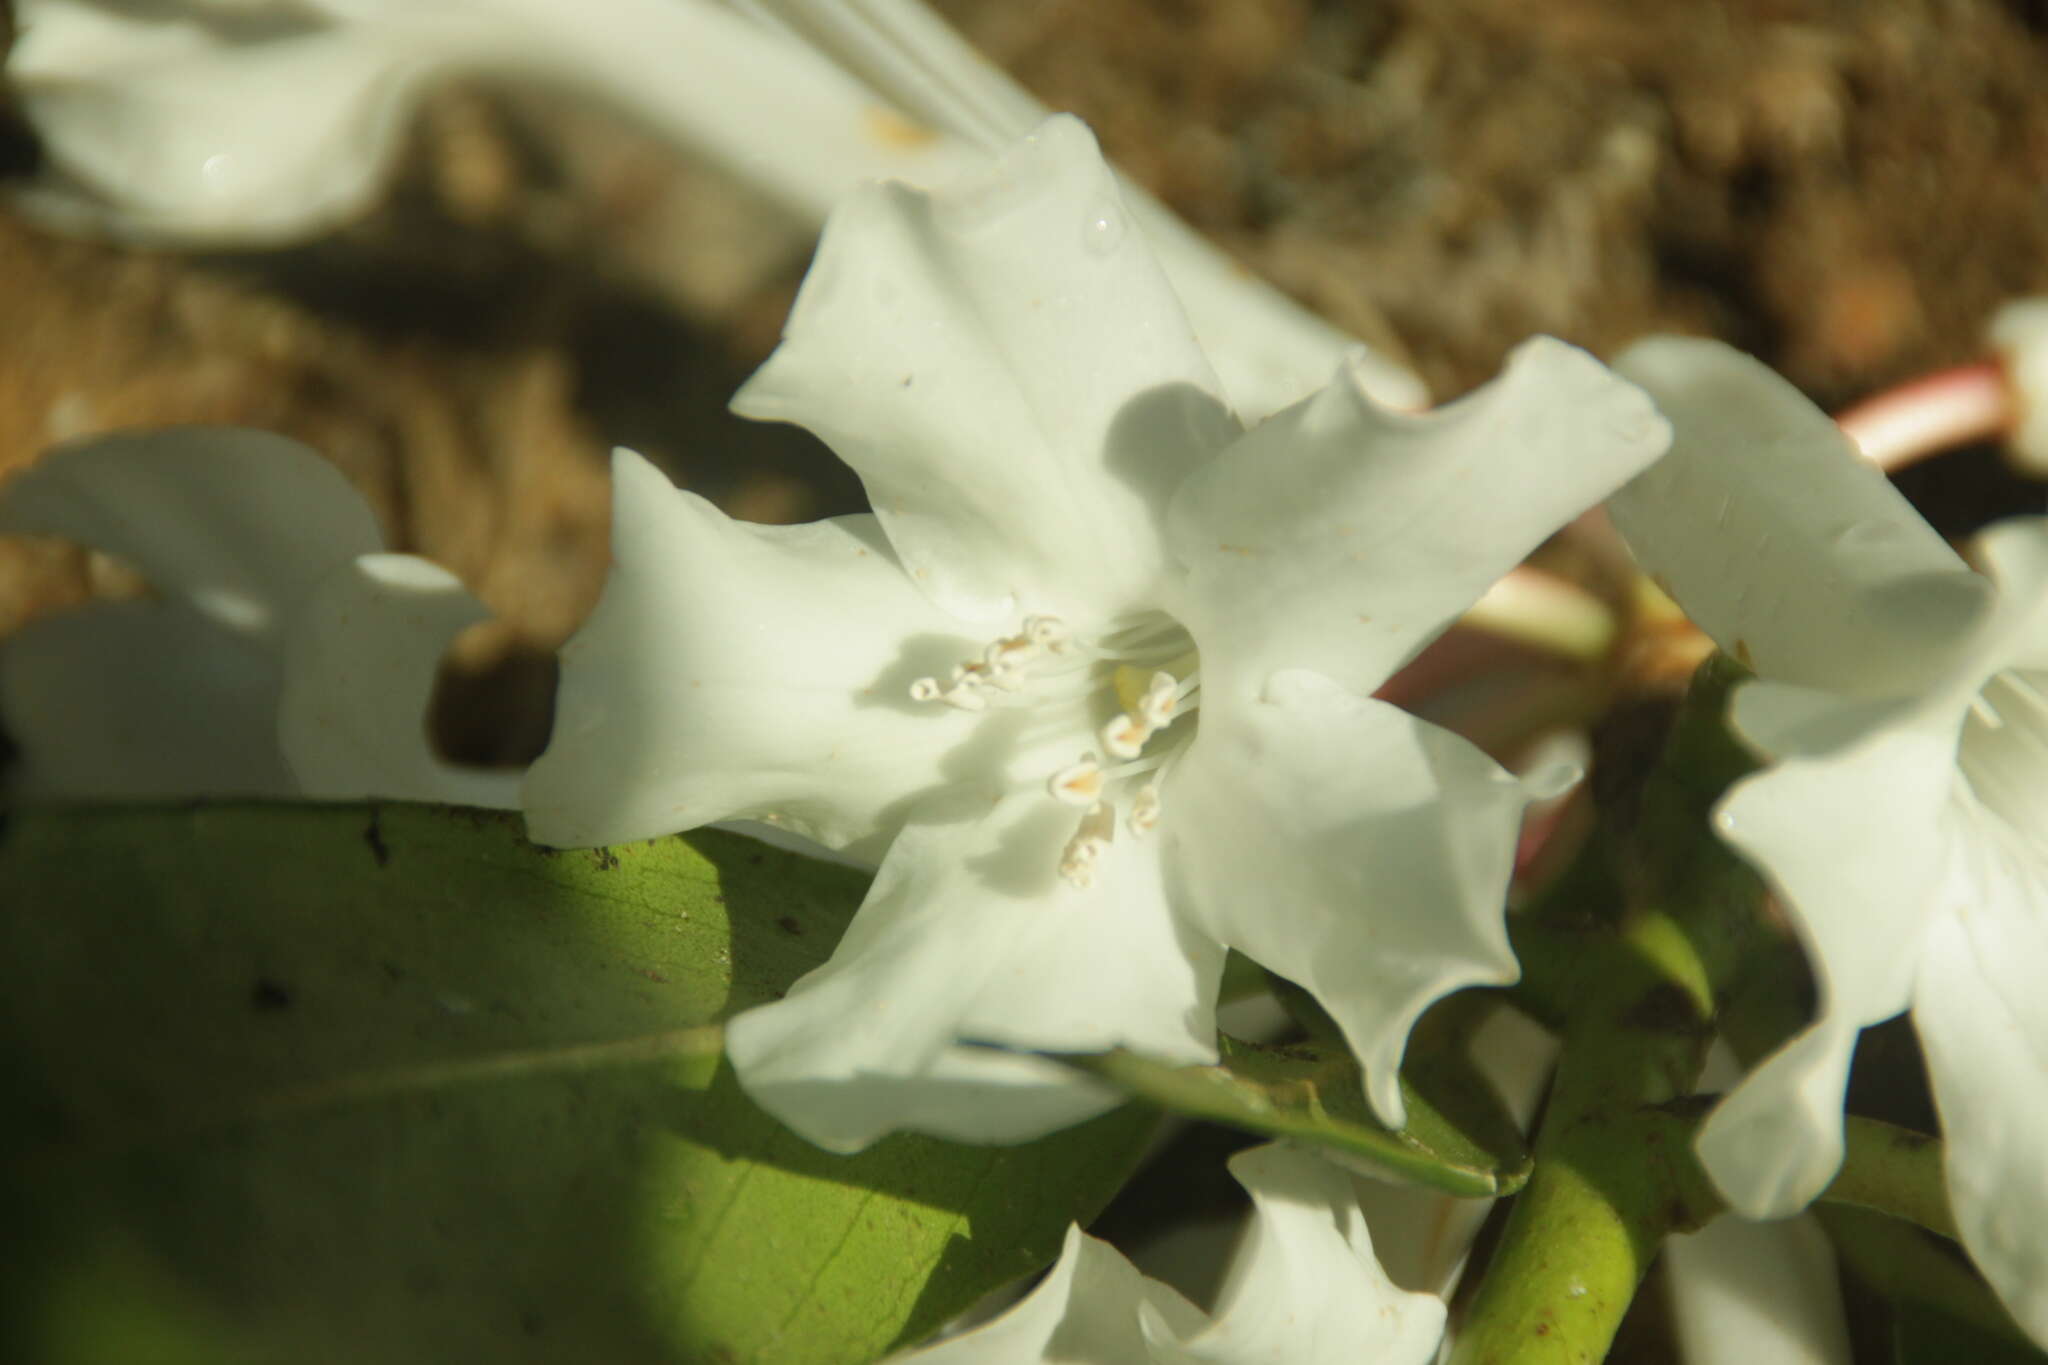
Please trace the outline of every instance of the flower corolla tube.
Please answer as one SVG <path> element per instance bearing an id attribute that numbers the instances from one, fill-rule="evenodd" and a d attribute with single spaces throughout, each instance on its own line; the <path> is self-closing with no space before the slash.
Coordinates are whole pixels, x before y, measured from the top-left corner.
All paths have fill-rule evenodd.
<path id="1" fill-rule="evenodd" d="M 1655 458 L 1668 431 L 1645 397 L 1579 350 L 1545 338 L 1520 347 L 1497 382 L 1438 413 L 1415 417 L 1378 408 L 1345 365 L 1324 389 L 1247 431 L 1233 415 L 1087 129 L 1063 116 L 989 168 L 937 194 L 885 183 L 859 191 L 834 214 L 777 351 L 734 400 L 740 414 L 806 424 L 862 476 L 875 512 L 790 528 L 738 524 L 625 452 L 615 462 L 614 566 L 598 608 L 566 649 L 554 740 L 529 773 L 524 804 L 536 840 L 577 846 L 648 837 L 734 817 L 758 818 L 881 864 L 871 891 L 831 961 L 728 1028 L 729 1055 L 754 1099 L 816 1142 L 851 1150 L 898 1126 L 988 1142 L 1024 1139 L 1104 1108 L 1112 1097 L 1033 1053 L 1131 1048 L 1176 1063 L 1214 1060 L 1216 978 L 1231 946 L 1316 992 L 1364 1063 L 1375 1110 L 1401 1124 L 1397 1066 L 1415 1016 L 1445 992 L 1516 976 L 1501 915 L 1518 823 L 1533 790 L 1460 738 L 1372 698 L 1373 691 L 1545 537 Z"/>
<path id="2" fill-rule="evenodd" d="M 1911 1008 L 1944 1129 L 1947 1185 L 1964 1244 L 2017 1319 L 2039 1341 L 2048 1342 L 2048 1189 L 2039 1138 L 2048 1121 L 2048 891 L 2048 520 L 2027 518 L 1996 525 L 1979 542 L 1986 575 L 1974 573 L 1813 405 L 1769 369 L 1715 342 L 1659 338 L 1631 349 L 1617 366 L 1652 393 L 1675 427 L 1672 453 L 1613 500 L 1613 517 L 1641 561 L 1715 640 L 1759 675 L 1735 695 L 1735 729 L 1773 763 L 1733 787 L 1715 812 L 1719 833 L 1769 878 L 1808 951 L 1820 991 L 1816 1019 L 1740 1082 L 1704 1125 L 1698 1152 L 1729 1203 L 1746 1217 L 1784 1217 L 1818 1195 L 1841 1164 L 1844 1089 L 1859 1029 Z"/>
<path id="3" fill-rule="evenodd" d="M 813 225 L 855 185 L 877 177 L 929 183 L 980 165 L 1043 119 L 1046 109 L 915 0 L 586 0 L 163 0 L 16 0 L 18 39 L 6 58 L 10 90 L 43 142 L 44 170 L 13 192 L 25 208 L 60 226 L 152 241 L 273 243 L 324 231 L 363 211 L 379 191 L 422 93 L 457 72 L 561 91 L 609 109 L 676 148 L 719 164 Z M 1427 391 L 1406 368 L 1373 354 L 1239 265 L 1143 192 L 1127 191 L 1126 209 L 1142 222 L 1239 409 L 1263 415 L 1307 393 L 1350 346 L 1358 382 L 1383 401 L 1419 407 Z"/>

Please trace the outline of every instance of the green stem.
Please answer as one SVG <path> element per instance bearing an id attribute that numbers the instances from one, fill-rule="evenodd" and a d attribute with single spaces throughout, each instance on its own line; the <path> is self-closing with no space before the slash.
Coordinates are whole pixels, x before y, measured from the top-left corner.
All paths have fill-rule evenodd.
<path id="1" fill-rule="evenodd" d="M 1712 1213 L 1690 1152 L 1661 1141 L 1668 1124 L 1649 1108 L 1689 1091 L 1703 1061 L 1711 1005 L 1703 970 L 1676 924 L 1661 914 L 1645 912 L 1577 960 L 1578 1000 L 1535 1153 L 1535 1172 L 1517 1200 L 1453 1352 L 1453 1365 L 1578 1365 L 1602 1359 L 1662 1240 L 1669 1232 L 1697 1226 Z"/>
<path id="2" fill-rule="evenodd" d="M 1921 1305 L 1949 1318 L 1972 1325 L 2015 1345 L 2029 1345 L 2027 1336 L 1984 1282 L 1962 1261 L 1908 1224 L 1862 1208 L 1835 1206 L 1814 1209 L 1845 1267 L 1888 1300 Z"/>
<path id="3" fill-rule="evenodd" d="M 1878 1120 L 1849 1116 L 1845 1122 L 1845 1160 L 1839 1173 L 1819 1198 L 1821 1202 L 1859 1207 L 1903 1219 L 1959 1243 L 1960 1235 L 1947 1196 L 1941 1140 Z"/>

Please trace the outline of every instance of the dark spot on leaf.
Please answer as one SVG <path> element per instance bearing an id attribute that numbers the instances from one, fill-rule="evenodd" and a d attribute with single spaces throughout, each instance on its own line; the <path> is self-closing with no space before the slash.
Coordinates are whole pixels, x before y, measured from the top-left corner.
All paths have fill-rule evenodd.
<path id="1" fill-rule="evenodd" d="M 1647 1107 L 1661 1113 L 1680 1119 L 1692 1119 L 1704 1117 L 1720 1100 L 1721 1096 L 1713 1093 L 1679 1095 L 1678 1096 Z"/>
<path id="2" fill-rule="evenodd" d="M 1545 1322 L 1537 1324 L 1534 1330 L 1535 1335 L 1540 1337 L 1549 1335 L 1551 1328 L 1549 1323 Z"/>
<path id="3" fill-rule="evenodd" d="M 783 915 L 777 921 L 778 926 L 787 933 L 796 936 L 801 936 L 804 932 L 802 926 L 793 916 Z"/>
<path id="4" fill-rule="evenodd" d="M 645 968 L 637 969 L 638 973 L 647 979 L 658 984 L 665 984 L 669 983 L 669 978 L 658 970 Z"/>
<path id="5" fill-rule="evenodd" d="M 373 809 L 368 824 L 364 831 L 363 838 L 377 864 L 381 868 L 389 865 L 391 855 L 388 847 L 382 839 L 378 813 Z"/>
<path id="6" fill-rule="evenodd" d="M 252 1008 L 259 1012 L 275 1012 L 289 1009 L 294 1002 L 293 994 L 289 987 L 282 983 L 268 978 L 257 978 L 250 991 L 250 1003 Z"/>
<path id="7" fill-rule="evenodd" d="M 616 870 L 621 864 L 618 856 L 607 847 L 599 847 L 592 850 L 597 868 L 602 871 Z"/>

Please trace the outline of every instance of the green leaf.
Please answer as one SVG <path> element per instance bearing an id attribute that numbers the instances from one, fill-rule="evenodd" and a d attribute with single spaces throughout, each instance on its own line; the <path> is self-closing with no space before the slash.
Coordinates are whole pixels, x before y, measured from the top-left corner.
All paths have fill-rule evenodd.
<path id="1" fill-rule="evenodd" d="M 1051 1259 L 1070 1219 L 1090 1217 L 1125 1177 L 1152 1123 L 1129 1109 L 1033 1145 L 980 1149 L 900 1136 L 851 1159 L 817 1151 L 747 1102 L 719 1053 L 719 1021 L 778 992 L 829 954 L 866 884 L 859 874 L 716 833 L 601 850 L 546 852 L 523 842 L 511 818 L 421 806 L 81 810 L 17 815 L 0 843 L 0 1138 L 6 1290 L 0 1356 L 49 1362 L 130 1361 L 861 1361 L 933 1329 L 993 1286 Z"/>
<path id="2" fill-rule="evenodd" d="M 1122 1051 L 1061 1058 L 1169 1110 L 1319 1147 L 1330 1157 L 1373 1175 L 1465 1197 L 1511 1195 L 1528 1180 L 1530 1157 L 1510 1116 L 1477 1072 L 1455 1068 L 1433 1069 L 1418 1079 L 1404 1072 L 1401 1082 L 1410 1123 L 1400 1133 L 1387 1129 L 1372 1116 L 1363 1093 L 1359 1069 L 1349 1053 L 1324 1041 L 1265 1046 L 1223 1037 L 1220 1065 L 1176 1067 Z"/>

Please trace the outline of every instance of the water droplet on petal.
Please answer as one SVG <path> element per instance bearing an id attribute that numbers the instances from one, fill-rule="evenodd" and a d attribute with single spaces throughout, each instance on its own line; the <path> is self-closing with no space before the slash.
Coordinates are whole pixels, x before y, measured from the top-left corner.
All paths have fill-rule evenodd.
<path id="1" fill-rule="evenodd" d="M 1876 551 L 1892 548 L 1902 537 L 1903 529 L 1899 524 L 1889 521 L 1866 521 L 1853 524 L 1835 535 L 1835 544 L 1839 549 L 1855 551 Z"/>
<path id="2" fill-rule="evenodd" d="M 1092 255 L 1106 257 L 1114 253 L 1122 243 L 1127 230 L 1125 213 L 1117 204 L 1105 199 L 1097 203 L 1084 217 L 1082 235 L 1083 248 Z"/>

